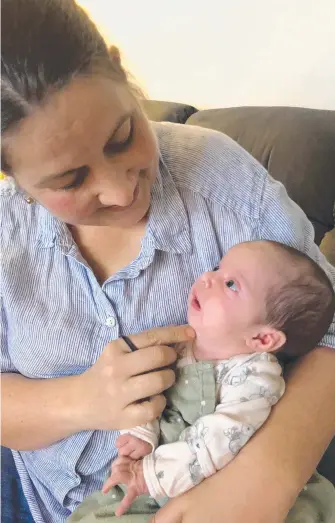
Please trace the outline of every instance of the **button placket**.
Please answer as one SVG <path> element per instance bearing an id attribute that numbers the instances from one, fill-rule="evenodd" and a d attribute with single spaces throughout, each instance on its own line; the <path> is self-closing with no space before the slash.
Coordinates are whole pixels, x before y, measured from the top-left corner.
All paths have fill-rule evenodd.
<path id="1" fill-rule="evenodd" d="M 107 316 L 105 323 L 107 326 L 112 328 L 115 327 L 117 322 L 115 317 L 113 316 L 109 316 L 108 318 Z"/>
<path id="2" fill-rule="evenodd" d="M 104 326 L 109 328 L 113 334 L 113 337 L 118 335 L 119 332 L 117 316 L 111 302 L 106 294 L 106 291 L 95 281 L 94 290 L 94 295 L 98 313 L 101 322 Z"/>

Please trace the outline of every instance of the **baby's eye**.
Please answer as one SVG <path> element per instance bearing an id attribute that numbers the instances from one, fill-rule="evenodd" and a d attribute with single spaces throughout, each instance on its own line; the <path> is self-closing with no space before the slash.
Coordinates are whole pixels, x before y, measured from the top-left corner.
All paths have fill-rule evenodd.
<path id="1" fill-rule="evenodd" d="M 213 268 L 213 272 L 215 272 L 219 270 L 220 266 L 218 265 Z"/>
<path id="2" fill-rule="evenodd" d="M 238 292 L 238 288 L 235 282 L 233 281 L 235 280 L 227 280 L 225 283 L 228 288 L 235 292 Z"/>

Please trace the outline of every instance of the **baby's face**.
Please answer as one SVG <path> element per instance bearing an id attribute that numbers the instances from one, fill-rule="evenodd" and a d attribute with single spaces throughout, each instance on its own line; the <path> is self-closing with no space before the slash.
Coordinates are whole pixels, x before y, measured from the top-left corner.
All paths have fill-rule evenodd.
<path id="1" fill-rule="evenodd" d="M 201 359 L 224 359 L 234 355 L 252 352 L 246 344 L 246 340 L 251 337 L 258 327 L 264 323 L 265 317 L 265 300 L 269 287 L 278 277 L 275 260 L 271 260 L 271 251 L 260 243 L 242 243 L 229 250 L 222 260 L 217 270 L 203 274 L 194 284 L 189 295 L 188 310 L 188 319 L 191 326 L 195 329 L 200 346 L 205 353 L 196 355 Z"/>

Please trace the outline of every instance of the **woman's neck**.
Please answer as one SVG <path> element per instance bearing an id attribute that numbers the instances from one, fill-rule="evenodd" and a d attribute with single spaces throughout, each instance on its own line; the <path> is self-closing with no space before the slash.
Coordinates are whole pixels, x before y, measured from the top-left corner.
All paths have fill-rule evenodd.
<path id="1" fill-rule="evenodd" d="M 128 265 L 139 255 L 141 247 L 141 243 L 145 233 L 146 226 L 146 222 L 144 221 L 129 229 L 113 227 L 95 226 L 71 227 L 70 229 L 73 237 L 83 257 L 91 267 L 96 277 L 101 284 L 118 271 Z"/>

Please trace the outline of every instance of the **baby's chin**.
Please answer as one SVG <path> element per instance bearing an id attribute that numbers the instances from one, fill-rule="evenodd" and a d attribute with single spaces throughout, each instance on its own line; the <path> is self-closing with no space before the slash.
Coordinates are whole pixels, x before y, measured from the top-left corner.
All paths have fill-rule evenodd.
<path id="1" fill-rule="evenodd" d="M 196 331 L 201 329 L 201 321 L 199 317 L 199 315 L 195 314 L 190 303 L 188 305 L 187 318 L 188 324 Z"/>
<path id="2" fill-rule="evenodd" d="M 193 350 L 193 354 L 196 360 L 199 361 L 206 361 L 211 360 L 211 358 L 206 352 L 201 350 L 196 347 L 194 347 Z"/>

